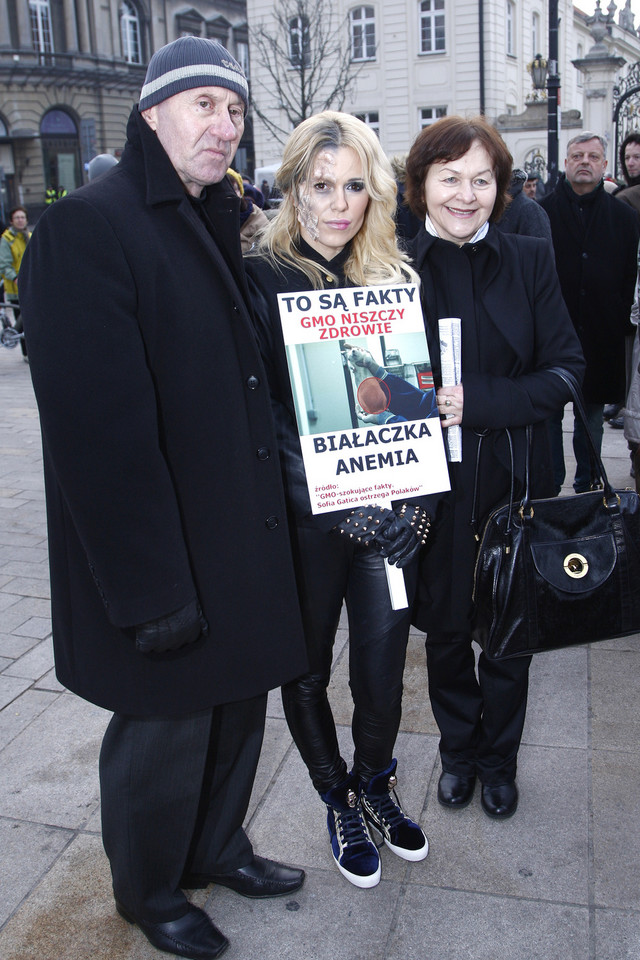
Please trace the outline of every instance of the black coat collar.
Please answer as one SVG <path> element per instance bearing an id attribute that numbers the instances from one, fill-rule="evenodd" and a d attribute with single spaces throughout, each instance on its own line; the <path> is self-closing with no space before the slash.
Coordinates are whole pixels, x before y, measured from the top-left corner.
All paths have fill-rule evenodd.
<path id="1" fill-rule="evenodd" d="M 127 125 L 127 141 L 121 162 L 123 166 L 136 168 L 143 174 L 146 187 L 146 202 L 150 205 L 184 201 L 188 196 L 181 180 L 155 133 L 149 126 L 138 110 L 137 106 L 133 107 Z M 221 183 L 211 185 L 207 188 L 207 199 L 216 195 L 232 201 L 235 197 L 239 209 L 239 201 L 225 178 Z"/>

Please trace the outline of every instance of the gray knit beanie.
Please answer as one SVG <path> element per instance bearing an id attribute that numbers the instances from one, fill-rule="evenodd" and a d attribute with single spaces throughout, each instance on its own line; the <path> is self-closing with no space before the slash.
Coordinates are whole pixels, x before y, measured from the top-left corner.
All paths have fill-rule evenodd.
<path id="1" fill-rule="evenodd" d="M 148 65 L 138 107 L 142 111 L 167 99 L 180 92 L 198 87 L 217 86 L 228 88 L 238 94 L 244 102 L 245 113 L 248 105 L 248 83 L 241 67 L 222 44 L 217 41 L 195 36 L 184 36 L 162 47 L 153 55 Z"/>

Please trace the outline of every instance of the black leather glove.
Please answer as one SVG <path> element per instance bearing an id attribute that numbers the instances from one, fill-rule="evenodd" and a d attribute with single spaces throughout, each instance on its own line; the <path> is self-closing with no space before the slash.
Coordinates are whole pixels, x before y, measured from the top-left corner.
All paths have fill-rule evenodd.
<path id="1" fill-rule="evenodd" d="M 426 511 L 419 507 L 403 504 L 391 511 L 376 538 L 378 548 L 382 556 L 387 557 L 389 564 L 395 564 L 401 568 L 407 566 L 417 555 L 420 549 L 426 541 L 430 526 L 430 520 Z"/>
<path id="2" fill-rule="evenodd" d="M 337 524 L 334 530 L 365 546 L 371 546 L 391 563 L 401 568 L 408 565 L 426 541 L 431 523 L 426 510 L 420 507 L 404 504 L 391 510 L 371 505 L 357 509 Z"/>
<path id="3" fill-rule="evenodd" d="M 178 649 L 197 640 L 201 635 L 208 636 L 208 625 L 203 616 L 201 608 L 196 599 L 170 614 L 137 626 L 135 628 L 137 650 L 142 653 L 161 653 Z"/>

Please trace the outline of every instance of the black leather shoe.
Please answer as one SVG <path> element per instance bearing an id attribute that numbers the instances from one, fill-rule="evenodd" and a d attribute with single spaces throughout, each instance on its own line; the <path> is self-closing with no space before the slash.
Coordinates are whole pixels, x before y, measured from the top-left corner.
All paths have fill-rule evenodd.
<path id="1" fill-rule="evenodd" d="M 186 914 L 177 920 L 161 923 L 152 923 L 136 918 L 116 899 L 116 907 L 119 914 L 129 923 L 136 924 L 145 935 L 151 944 L 159 950 L 196 960 L 214 960 L 221 955 L 229 945 L 229 941 L 215 926 L 204 911 L 191 904 Z"/>
<path id="2" fill-rule="evenodd" d="M 495 786 L 482 784 L 481 799 L 481 804 L 486 814 L 490 817 L 500 819 L 505 819 L 511 817 L 516 811 L 518 803 L 518 792 L 515 782 L 512 781 L 507 783 Z"/>
<path id="3" fill-rule="evenodd" d="M 465 807 L 470 803 L 473 796 L 476 780 L 476 776 L 464 777 L 451 773 L 443 772 L 440 777 L 438 785 L 437 796 L 439 802 L 443 805 L 450 808 L 461 809 Z"/>
<path id="4" fill-rule="evenodd" d="M 253 898 L 266 898 L 287 895 L 299 889 L 304 882 L 305 874 L 303 870 L 290 867 L 262 857 L 254 856 L 252 861 L 247 865 L 229 873 L 208 875 L 190 874 L 183 878 L 181 885 L 188 889 L 197 889 L 213 883 L 227 887 L 246 897 Z"/>

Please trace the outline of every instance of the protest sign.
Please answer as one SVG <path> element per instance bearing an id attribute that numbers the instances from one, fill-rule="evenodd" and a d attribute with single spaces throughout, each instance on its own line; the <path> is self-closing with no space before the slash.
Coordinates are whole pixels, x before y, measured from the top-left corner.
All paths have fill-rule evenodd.
<path id="1" fill-rule="evenodd" d="M 413 283 L 393 285 L 317 290 L 278 295 L 278 300 L 312 512 L 316 514 L 334 510 L 344 510 L 371 503 L 389 506 L 393 502 L 449 489 L 449 479 L 418 289 Z"/>

